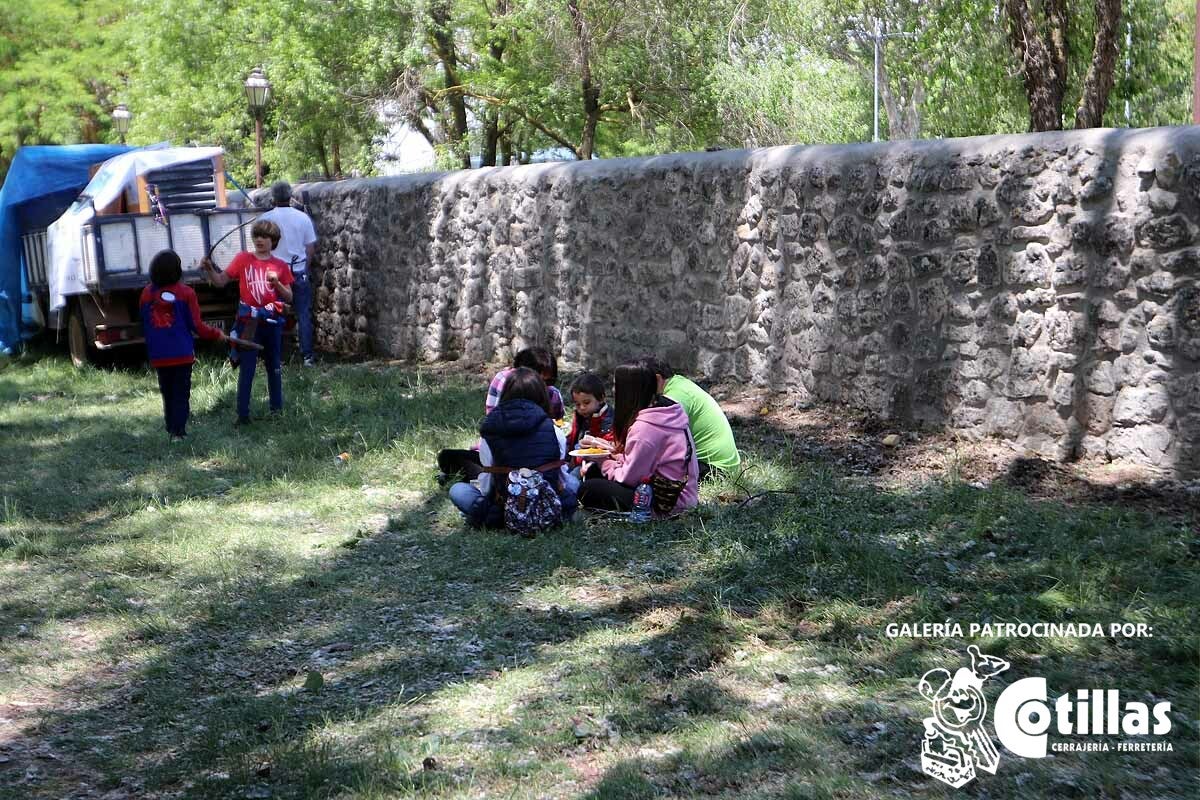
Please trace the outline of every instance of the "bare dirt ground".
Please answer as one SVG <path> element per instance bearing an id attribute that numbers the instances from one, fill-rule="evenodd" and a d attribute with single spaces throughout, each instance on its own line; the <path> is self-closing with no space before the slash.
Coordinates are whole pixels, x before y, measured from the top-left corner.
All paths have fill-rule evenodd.
<path id="1" fill-rule="evenodd" d="M 1035 498 L 1073 503 L 1119 504 L 1172 515 L 1194 515 L 1200 512 L 1200 481 L 1181 481 L 1158 469 L 1138 464 L 1090 460 L 1071 463 L 1054 462 L 998 439 L 969 440 L 943 430 L 910 426 L 851 409 L 836 409 L 826 406 L 799 407 L 791 395 L 737 386 L 715 385 L 708 389 L 718 399 L 735 429 L 764 425 L 786 436 L 790 447 L 885 490 L 908 488 L 953 475 L 970 484 L 985 485 L 998 481 L 1020 489 Z"/>

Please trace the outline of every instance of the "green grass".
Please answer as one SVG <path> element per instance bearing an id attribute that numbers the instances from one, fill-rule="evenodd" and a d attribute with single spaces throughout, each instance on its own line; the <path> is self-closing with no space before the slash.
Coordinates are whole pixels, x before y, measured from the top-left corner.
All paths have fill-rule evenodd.
<path id="1" fill-rule="evenodd" d="M 234 376 L 213 359 L 197 365 L 188 443 L 167 444 L 154 376 L 142 368 L 74 371 L 62 356 L 18 359 L 0 374 L 0 429 L 5 447 L 0 515 L 0 798 L 53 798 L 112 792 L 130 797 L 870 798 L 959 794 L 918 772 L 922 719 L 929 709 L 915 689 L 924 670 L 962 665 L 968 640 L 886 638 L 887 622 L 1006 621 L 1147 622 L 1151 639 L 994 639 L 977 642 L 1014 665 L 996 684 L 1039 674 L 1056 690 L 1109 687 L 1173 702 L 1173 753 L 1070 753 L 1037 762 L 1002 753 L 1000 770 L 962 790 L 994 797 L 1191 797 L 1197 778 L 1197 521 L 1122 508 L 1036 502 L 997 483 L 982 491 L 949 479 L 899 494 L 843 479 L 831 465 L 795 457 L 783 434 L 758 421 L 737 430 L 749 467 L 739 480 L 705 484 L 701 510 L 681 520 L 640 527 L 599 519 L 580 521 L 535 541 L 467 531 L 433 479 L 436 449 L 468 444 L 482 406 L 482 384 L 429 371 L 364 364 L 285 369 L 286 414 L 233 429 Z M 304 689 L 311 672 L 321 673 L 320 689 Z"/>

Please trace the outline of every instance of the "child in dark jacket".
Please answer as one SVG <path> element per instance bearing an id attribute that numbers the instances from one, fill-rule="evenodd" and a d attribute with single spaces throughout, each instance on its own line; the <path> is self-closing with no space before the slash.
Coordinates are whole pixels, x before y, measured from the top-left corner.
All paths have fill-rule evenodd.
<path id="1" fill-rule="evenodd" d="M 610 442 L 614 441 L 613 423 L 614 417 L 613 408 L 605 402 L 605 390 L 604 381 L 595 373 L 584 373 L 575 380 L 571 387 L 574 410 L 570 431 L 567 437 L 568 452 L 584 446 L 580 443 L 586 435 Z M 572 467 L 579 467 L 583 462 L 581 458 L 575 457 L 571 461 Z"/>
<path id="2" fill-rule="evenodd" d="M 186 435 L 186 424 L 190 415 L 190 394 L 192 366 L 195 360 L 193 334 L 208 340 L 225 340 L 225 333 L 202 322 L 196 293 L 182 282 L 181 260 L 173 250 L 167 249 L 155 254 L 150 263 L 151 284 L 144 288 L 139 302 L 144 337 L 151 365 L 157 372 L 167 431 L 172 441 L 182 440 Z"/>
<path id="3" fill-rule="evenodd" d="M 565 453 L 565 439 L 549 417 L 549 399 L 545 384 L 537 373 L 527 368 L 517 368 L 509 378 L 497 404 L 481 423 L 480 462 L 483 467 L 503 466 L 510 469 L 535 468 L 561 461 Z M 472 482 L 455 483 L 450 490 L 450 499 L 473 527 L 504 527 L 503 501 L 496 493 L 504 488 L 503 481 L 485 470 Z M 564 466 L 546 469 L 543 476 L 559 495 L 564 519 L 569 519 L 577 507 L 575 484 L 568 480 Z"/>
<path id="4" fill-rule="evenodd" d="M 533 347 L 520 350 L 514 358 L 513 365 L 500 371 L 492 378 L 485 396 L 485 414 L 490 414 L 498 405 L 508 379 L 516 370 L 523 367 L 532 370 L 541 377 L 546 388 L 549 402 L 548 411 L 552 420 L 562 420 L 565 414 L 562 396 L 554 385 L 558 376 L 557 358 L 547 348 Z M 443 484 L 453 476 L 461 474 L 471 481 L 478 477 L 480 470 L 479 443 L 468 449 L 445 448 L 439 451 L 437 458 L 440 474 L 438 480 Z"/>

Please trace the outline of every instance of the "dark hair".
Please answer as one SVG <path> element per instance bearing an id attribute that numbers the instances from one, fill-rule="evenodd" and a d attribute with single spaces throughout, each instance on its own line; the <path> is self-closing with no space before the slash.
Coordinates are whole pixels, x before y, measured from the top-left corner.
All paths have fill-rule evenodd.
<path id="1" fill-rule="evenodd" d="M 605 383 L 601 377 L 594 373 L 583 373 L 576 378 L 572 384 L 570 390 L 571 394 L 578 393 L 582 393 L 590 395 L 599 401 L 605 399 Z"/>
<path id="2" fill-rule="evenodd" d="M 182 277 L 181 259 L 177 253 L 170 249 L 164 249 L 155 254 L 151 260 L 149 270 L 151 282 L 158 287 L 167 286 L 179 282 Z"/>
<path id="3" fill-rule="evenodd" d="M 657 384 L 655 373 L 640 362 L 622 364 L 617 367 L 614 374 L 614 395 L 615 401 L 614 424 L 614 433 L 617 440 L 623 444 L 629 428 L 639 412 L 653 404 L 657 394 Z"/>
<path id="4" fill-rule="evenodd" d="M 513 367 L 523 367 L 531 369 L 540 374 L 544 373 L 550 376 L 546 382 L 549 386 L 556 384 L 558 379 L 558 366 L 556 358 L 551 351 L 543 347 L 524 348 L 515 355 L 513 363 Z"/>
<path id="5" fill-rule="evenodd" d="M 277 247 L 282 234 L 277 224 L 270 220 L 257 219 L 251 227 L 251 237 L 268 236 L 272 242 L 272 248 Z"/>
<path id="6" fill-rule="evenodd" d="M 665 380 L 669 380 L 675 374 L 668 362 L 653 355 L 645 355 L 637 362 L 654 373 L 661 376 Z"/>
<path id="7" fill-rule="evenodd" d="M 292 197 L 292 188 L 288 182 L 284 181 L 278 181 L 271 185 L 270 191 L 275 207 L 285 207 L 289 205 Z"/>
<path id="8" fill-rule="evenodd" d="M 500 403 L 516 399 L 525 399 L 533 402 L 544 410 L 549 416 L 550 412 L 550 405 L 548 393 L 544 381 L 536 371 L 525 367 L 518 367 L 507 376 L 500 398 Z"/>

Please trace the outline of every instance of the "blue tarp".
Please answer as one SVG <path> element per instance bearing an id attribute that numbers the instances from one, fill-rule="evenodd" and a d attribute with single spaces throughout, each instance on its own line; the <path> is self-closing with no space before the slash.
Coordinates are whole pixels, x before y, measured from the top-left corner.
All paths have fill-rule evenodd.
<path id="1" fill-rule="evenodd" d="M 54 146 L 26 146 L 17 150 L 0 192 L 0 353 L 9 352 L 18 348 L 21 339 L 22 299 L 25 292 L 24 280 L 22 234 L 47 227 L 59 217 L 88 183 L 90 167 L 133 148 L 122 145 L 87 144 Z"/>

